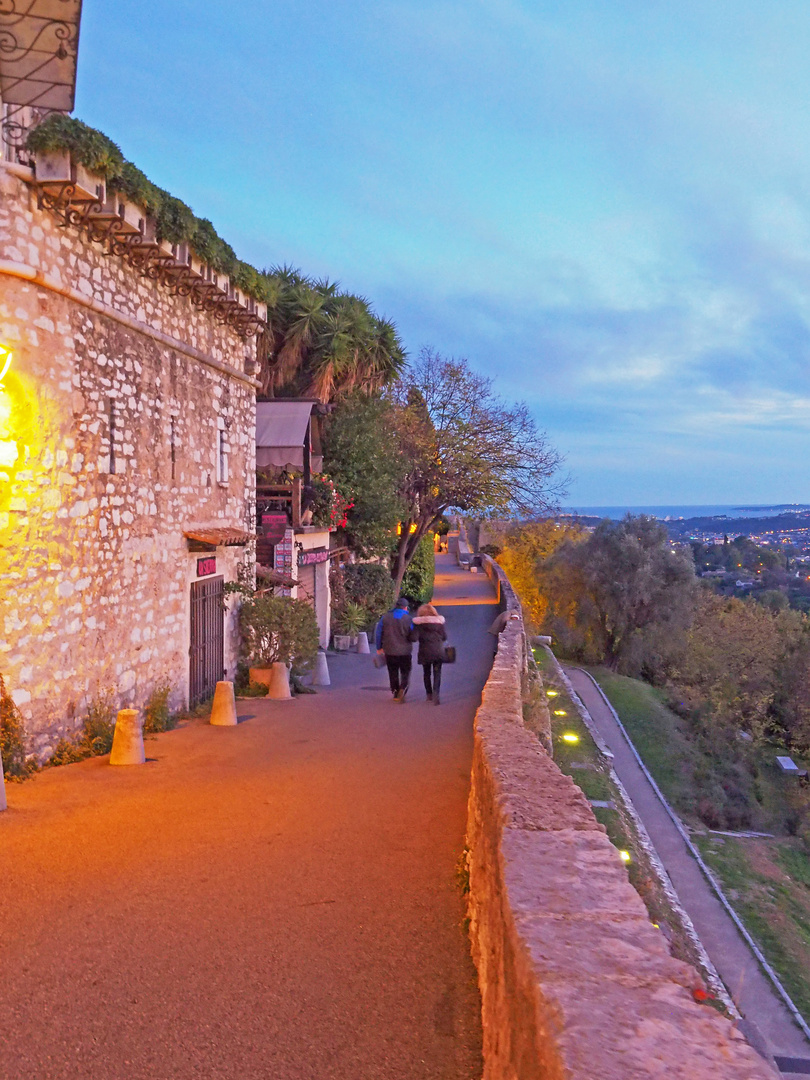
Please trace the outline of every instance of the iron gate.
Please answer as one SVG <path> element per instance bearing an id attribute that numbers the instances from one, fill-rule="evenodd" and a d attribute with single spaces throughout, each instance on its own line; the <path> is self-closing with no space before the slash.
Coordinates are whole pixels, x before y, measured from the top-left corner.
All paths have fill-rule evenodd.
<path id="1" fill-rule="evenodd" d="M 217 577 L 191 583 L 190 664 L 189 707 L 193 708 L 213 695 L 218 680 L 224 679 L 224 577 Z"/>

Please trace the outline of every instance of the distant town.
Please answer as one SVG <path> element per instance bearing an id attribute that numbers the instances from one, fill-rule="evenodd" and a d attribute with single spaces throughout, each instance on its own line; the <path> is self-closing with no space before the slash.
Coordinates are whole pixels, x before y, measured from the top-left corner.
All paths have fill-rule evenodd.
<path id="1" fill-rule="evenodd" d="M 691 547 L 698 576 L 710 579 L 719 592 L 738 595 L 750 593 L 776 607 L 789 605 L 799 610 L 810 612 L 810 506 L 781 504 L 773 507 L 741 507 L 738 512 L 750 511 L 753 516 L 732 516 L 728 514 L 696 517 L 667 517 L 659 519 L 667 529 L 673 547 Z M 601 519 L 593 516 L 562 515 L 563 520 L 574 520 L 586 529 L 595 528 Z"/>

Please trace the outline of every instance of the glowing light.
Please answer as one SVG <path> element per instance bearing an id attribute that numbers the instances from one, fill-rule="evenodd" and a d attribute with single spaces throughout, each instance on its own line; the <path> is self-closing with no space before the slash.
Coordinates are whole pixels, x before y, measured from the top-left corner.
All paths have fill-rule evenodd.
<path id="1" fill-rule="evenodd" d="M 2 387 L 2 380 L 8 371 L 12 361 L 13 355 L 12 351 L 7 347 L 1 344 L 0 345 L 0 387 Z"/>
<path id="2" fill-rule="evenodd" d="M 567 711 L 562 709 L 556 709 L 558 710 L 554 710 L 554 715 L 557 716 L 565 716 L 567 715 Z"/>
<path id="3" fill-rule="evenodd" d="M 620 850 L 619 854 L 623 862 L 628 863 L 632 860 L 629 852 L 625 850 Z"/>
<path id="4" fill-rule="evenodd" d="M 546 693 L 548 697 L 554 697 L 558 696 L 558 691 L 549 689 L 550 690 L 546 690 Z"/>
<path id="5" fill-rule="evenodd" d="M 569 733 L 571 732 L 562 734 L 562 740 L 569 744 L 577 744 L 579 741 L 579 736 L 575 733 Z"/>

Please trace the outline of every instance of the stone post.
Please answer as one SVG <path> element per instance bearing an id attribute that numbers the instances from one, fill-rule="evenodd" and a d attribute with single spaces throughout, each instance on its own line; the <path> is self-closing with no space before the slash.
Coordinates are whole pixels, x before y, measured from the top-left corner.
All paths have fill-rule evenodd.
<path id="1" fill-rule="evenodd" d="M 132 709 L 123 709 L 118 712 L 115 728 L 112 749 L 110 757 L 110 765 L 136 765 L 145 763 L 145 753 L 143 739 L 143 721 L 138 710 Z"/>
<path id="2" fill-rule="evenodd" d="M 370 649 L 368 640 L 368 636 L 366 632 L 361 632 L 358 634 L 357 645 L 357 654 L 370 654 Z"/>
<path id="3" fill-rule="evenodd" d="M 217 681 L 213 700 L 210 724 L 216 726 L 237 726 L 237 720 L 233 682 L 228 681 Z"/>
<path id="4" fill-rule="evenodd" d="M 312 685 L 317 686 L 327 686 L 331 685 L 330 675 L 326 655 L 324 651 L 319 649 L 314 663 L 312 677 Z"/>
<path id="5" fill-rule="evenodd" d="M 289 672 L 286 663 L 279 661 L 272 664 L 270 678 L 268 684 L 269 688 L 267 697 L 276 700 L 289 700 L 292 696 L 290 689 L 289 678 Z"/>

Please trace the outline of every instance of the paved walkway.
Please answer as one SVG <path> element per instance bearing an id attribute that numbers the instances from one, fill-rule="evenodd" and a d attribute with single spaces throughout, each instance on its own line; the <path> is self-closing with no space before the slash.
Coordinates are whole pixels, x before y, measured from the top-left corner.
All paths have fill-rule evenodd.
<path id="1" fill-rule="evenodd" d="M 761 971 L 753 955 L 708 883 L 632 753 L 601 693 L 584 672 L 575 668 L 565 668 L 577 693 L 584 702 L 605 742 L 614 755 L 614 766 L 644 824 L 683 905 L 687 911 L 706 950 L 743 1015 L 754 1023 L 776 1056 L 810 1059 L 810 1046 L 769 981 Z"/>
<path id="2" fill-rule="evenodd" d="M 24 785 L 9 785 L 9 811 L 0 815 L 0 1077 L 36 1080 L 221 1080 L 457 1080 L 481 1077 L 480 1004 L 454 871 L 464 840 L 474 713 L 490 662 L 494 596 L 486 579 L 459 570 L 443 555 L 436 589 L 460 663 L 445 670 L 441 707 L 426 704 L 418 667 L 407 704 L 395 705 L 369 657 L 330 656 L 333 687 L 292 702 L 242 701 L 238 728 L 223 729 L 196 722 L 148 742 L 146 767 L 113 769 L 102 758 L 48 771 Z"/>

